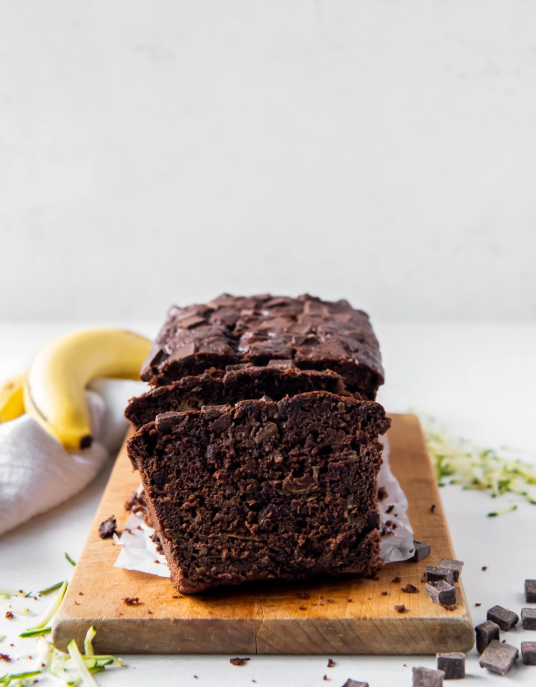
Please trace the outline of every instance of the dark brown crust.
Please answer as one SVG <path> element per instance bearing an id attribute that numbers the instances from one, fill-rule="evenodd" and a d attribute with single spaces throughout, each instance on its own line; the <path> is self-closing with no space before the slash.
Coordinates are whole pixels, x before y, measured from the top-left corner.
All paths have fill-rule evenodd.
<path id="1" fill-rule="evenodd" d="M 170 308 L 167 319 L 141 370 L 141 378 L 161 387 L 189 375 L 197 375 L 212 367 L 222 370 L 229 365 L 248 362 L 263 367 L 273 360 L 291 360 L 301 369 L 332 370 L 343 377 L 349 391 L 362 393 L 366 398 L 374 399 L 378 388 L 385 380 L 378 343 L 366 313 L 353 309 L 346 300 L 330 302 L 306 295 L 297 298 L 273 297 L 268 294 L 249 297 L 236 297 L 224 294 L 209 304 Z"/>
<path id="2" fill-rule="evenodd" d="M 310 392 L 276 402 L 255 400 L 239 402 L 235 407 L 207 407 L 202 410 L 168 414 L 142 427 L 128 442 L 128 454 L 134 466 L 140 470 L 145 496 L 169 565 L 173 583 L 182 593 L 196 593 L 215 586 L 267 579 L 305 579 L 317 574 L 339 575 L 345 573 L 372 575 L 380 568 L 376 477 L 381 464 L 381 445 L 377 437 L 391 425 L 381 405 L 323 392 Z"/>
<path id="3" fill-rule="evenodd" d="M 349 395 L 340 376 L 330 371 L 302 371 L 296 368 L 273 366 L 258 367 L 245 365 L 222 372 L 213 368 L 202 375 L 185 377 L 169 385 L 156 388 L 138 397 L 130 399 L 125 415 L 137 429 L 145 424 L 154 420 L 157 415 L 171 411 L 179 412 L 189 410 L 200 409 L 204 406 L 226 404 L 233 405 L 242 400 L 260 399 L 267 395 L 271 400 L 278 401 L 285 397 L 312 391 L 327 391 L 340 395 Z"/>

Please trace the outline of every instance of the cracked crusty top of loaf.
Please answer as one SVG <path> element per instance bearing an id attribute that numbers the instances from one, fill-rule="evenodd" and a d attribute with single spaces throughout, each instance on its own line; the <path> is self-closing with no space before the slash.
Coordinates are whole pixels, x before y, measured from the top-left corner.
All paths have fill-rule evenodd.
<path id="1" fill-rule="evenodd" d="M 141 370 L 141 378 L 155 385 L 167 385 L 187 375 L 197 375 L 212 367 L 224 370 L 228 365 L 251 363 L 256 366 L 265 366 L 272 360 L 291 360 L 300 369 L 325 370 L 330 369 L 342 376 L 349 392 L 358 392 L 367 398 L 374 399 L 378 388 L 385 381 L 379 345 L 366 312 L 354 309 L 346 300 L 324 301 L 306 294 L 297 298 L 277 297 L 266 294 L 247 297 L 237 297 L 224 294 L 209 303 L 184 307 L 171 306 L 168 316 Z"/>

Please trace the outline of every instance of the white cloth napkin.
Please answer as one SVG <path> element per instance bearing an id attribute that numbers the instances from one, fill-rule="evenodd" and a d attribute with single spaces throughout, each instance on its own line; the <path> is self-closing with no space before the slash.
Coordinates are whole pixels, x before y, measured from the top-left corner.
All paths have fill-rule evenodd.
<path id="1" fill-rule="evenodd" d="M 94 479 L 110 456 L 118 450 L 127 430 L 128 423 L 123 415 L 128 399 L 145 391 L 148 387 L 145 383 L 128 380 L 100 379 L 93 382 L 86 393 L 91 417 L 91 424 L 94 441 L 89 449 L 74 451 L 66 451 L 60 442 L 46 432 L 32 417 L 25 415 L 15 420 L 0 425 L 0 534 L 9 531 L 33 517 L 43 513 L 77 494 Z"/>

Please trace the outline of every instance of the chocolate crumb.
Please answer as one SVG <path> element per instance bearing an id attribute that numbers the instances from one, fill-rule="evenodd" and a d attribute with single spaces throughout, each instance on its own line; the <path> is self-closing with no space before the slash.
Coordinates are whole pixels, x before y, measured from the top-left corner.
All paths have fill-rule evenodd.
<path id="1" fill-rule="evenodd" d="M 304 592 L 300 592 L 295 596 L 300 599 L 309 599 L 310 597 L 310 595 L 308 593 Z"/>
<path id="2" fill-rule="evenodd" d="M 328 681 L 329 679 L 326 674 L 325 676 L 324 674 L 323 679 L 324 681 Z"/>
<path id="3" fill-rule="evenodd" d="M 404 604 L 400 604 L 402 605 L 396 605 L 394 606 L 395 610 L 399 613 L 403 613 L 406 612 L 406 608 Z"/>
<path id="4" fill-rule="evenodd" d="M 176 594 L 175 596 L 174 594 L 172 598 L 177 599 L 182 599 L 183 597 L 183 596 Z"/>
<path id="5" fill-rule="evenodd" d="M 395 506 L 393 505 L 395 504 L 391 505 L 386 509 L 386 513 L 389 514 L 393 511 Z"/>
<path id="6" fill-rule="evenodd" d="M 506 639 L 504 639 L 503 641 L 502 639 L 502 644 L 505 644 L 506 643 Z"/>
<path id="7" fill-rule="evenodd" d="M 83 594 L 84 593 L 80 591 L 80 592 L 77 593 L 82 596 Z"/>
<path id="8" fill-rule="evenodd" d="M 430 507 L 430 512 L 433 513 L 435 512 L 436 506 L 437 505 L 433 504 Z"/>
<path id="9" fill-rule="evenodd" d="M 104 539 L 111 538 L 117 531 L 117 523 L 116 518 L 112 515 L 107 519 L 100 524 L 99 531 L 99 538 Z"/>
<path id="10" fill-rule="evenodd" d="M 331 668 L 335 666 L 335 661 L 332 660 L 334 659 L 328 658 L 327 668 Z"/>
<path id="11" fill-rule="evenodd" d="M 378 489 L 378 500 L 381 501 L 387 498 L 388 494 L 387 490 L 383 486 Z"/>
<path id="12" fill-rule="evenodd" d="M 0 661 L 10 662 L 11 660 L 10 656 L 6 654 L 0 653 Z"/>
<path id="13" fill-rule="evenodd" d="M 243 658 L 235 657 L 237 658 L 232 658 L 230 659 L 230 663 L 235 666 L 243 666 L 247 663 L 246 662 L 250 660 L 250 658 Z"/>
<path id="14" fill-rule="evenodd" d="M 392 583 L 399 583 L 401 582 L 401 578 L 398 576 L 392 579 Z"/>
<path id="15" fill-rule="evenodd" d="M 155 565 L 156 564 L 160 564 L 160 561 L 158 560 L 154 560 Z"/>
<path id="16" fill-rule="evenodd" d="M 149 614 L 153 614 L 152 610 L 148 609 L 147 612 Z"/>
<path id="17" fill-rule="evenodd" d="M 419 592 L 418 588 L 413 585 L 408 583 L 405 587 L 401 588 L 402 593 L 414 594 L 412 593 L 417 593 Z"/>
<path id="18" fill-rule="evenodd" d="M 482 571 L 486 571 L 488 568 L 487 566 L 482 566 Z"/>
<path id="19" fill-rule="evenodd" d="M 329 598 L 326 600 L 328 604 L 330 604 L 334 603 L 334 599 Z"/>
<path id="20" fill-rule="evenodd" d="M 7 620 L 13 619 L 14 616 L 12 612 L 11 611 L 7 611 L 5 615 L 6 619 L 9 619 Z"/>
<path id="21" fill-rule="evenodd" d="M 194 680 L 195 679 L 198 679 L 198 676 L 197 675 L 193 675 Z"/>
<path id="22" fill-rule="evenodd" d="M 446 604 L 441 607 L 448 611 L 452 611 L 456 610 L 457 606 L 456 604 Z"/>
<path id="23" fill-rule="evenodd" d="M 382 596 L 387 596 L 388 594 L 388 592 L 387 591 L 383 591 L 381 592 Z"/>
<path id="24" fill-rule="evenodd" d="M 139 605 L 141 603 L 138 597 L 125 597 L 121 600 L 123 600 L 125 604 L 130 606 Z"/>
<path id="25" fill-rule="evenodd" d="M 74 603 L 76 605 L 80 605 L 80 603 L 75 600 Z"/>
<path id="26" fill-rule="evenodd" d="M 353 601 L 354 600 L 350 598 L 346 601 L 349 603 L 352 603 Z"/>
<path id="27" fill-rule="evenodd" d="M 483 604 L 479 603 L 475 603 L 475 605 L 474 603 L 475 607 L 479 607 Z"/>
<path id="28" fill-rule="evenodd" d="M 306 610 L 306 607 L 302 605 L 301 604 L 298 608 L 303 611 Z"/>

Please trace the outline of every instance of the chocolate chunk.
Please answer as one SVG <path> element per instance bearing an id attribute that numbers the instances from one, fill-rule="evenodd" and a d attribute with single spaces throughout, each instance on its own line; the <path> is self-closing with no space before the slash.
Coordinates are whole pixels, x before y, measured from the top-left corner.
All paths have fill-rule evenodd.
<path id="1" fill-rule="evenodd" d="M 509 631 L 519 622 L 519 616 L 515 613 L 498 605 L 497 605 L 488 610 L 487 615 L 487 619 L 497 624 L 502 631 Z"/>
<path id="2" fill-rule="evenodd" d="M 99 528 L 99 536 L 101 539 L 105 539 L 113 537 L 113 535 L 117 530 L 117 523 L 116 519 L 113 515 L 106 520 L 102 522 Z"/>
<path id="3" fill-rule="evenodd" d="M 524 630 L 536 630 L 536 609 L 530 608 L 523 608 L 521 611 L 522 626 Z"/>
<path id="4" fill-rule="evenodd" d="M 232 422 L 232 415 L 230 412 L 226 412 L 213 422 L 211 423 L 210 428 L 211 432 L 220 433 L 226 431 L 231 426 Z"/>
<path id="5" fill-rule="evenodd" d="M 194 327 L 198 324 L 204 323 L 205 319 L 194 314 L 189 315 L 178 319 L 177 322 L 178 326 L 183 329 L 190 329 Z"/>
<path id="6" fill-rule="evenodd" d="M 450 653 L 437 653 L 437 668 L 445 673 L 444 678 L 446 680 L 465 679 L 465 654 L 460 652 L 452 652 Z"/>
<path id="7" fill-rule="evenodd" d="M 14 614 L 10 611 L 7 611 L 5 614 L 5 618 L 9 620 L 13 619 L 14 618 Z"/>
<path id="8" fill-rule="evenodd" d="M 237 658 L 232 658 L 230 659 L 230 663 L 235 666 L 243 666 L 247 663 L 246 662 L 250 660 L 250 658 L 243 658 L 235 657 Z"/>
<path id="9" fill-rule="evenodd" d="M 442 580 L 446 582 L 448 585 L 452 585 L 454 581 L 454 571 L 450 568 L 443 567 L 439 566 L 428 565 L 425 569 L 425 575 L 427 582 L 434 582 Z"/>
<path id="10" fill-rule="evenodd" d="M 398 576 L 394 578 L 390 581 L 395 584 L 401 582 L 401 578 Z"/>
<path id="11" fill-rule="evenodd" d="M 536 666 L 536 642 L 521 642 L 521 650 L 523 663 L 526 665 Z"/>
<path id="12" fill-rule="evenodd" d="M 188 358 L 194 355 L 196 351 L 196 346 L 193 342 L 191 343 L 187 343 L 178 347 L 174 349 L 169 357 L 167 362 L 171 362 L 180 361 L 184 359 Z"/>
<path id="13" fill-rule="evenodd" d="M 397 612 L 398 613 L 402 614 L 402 613 L 406 612 L 406 608 L 404 604 L 399 604 L 401 605 L 395 605 L 394 607 Z"/>
<path id="14" fill-rule="evenodd" d="M 408 559 L 408 562 L 419 562 L 425 559 L 430 555 L 431 549 L 431 545 L 427 543 L 415 540 L 413 541 L 414 549 L 414 553 L 412 557 Z"/>
<path id="15" fill-rule="evenodd" d="M 138 597 L 125 597 L 122 599 L 126 605 L 133 606 L 140 605 L 140 601 Z"/>
<path id="16" fill-rule="evenodd" d="M 336 665 L 334 660 L 330 658 L 328 658 L 328 660 L 327 667 L 330 668 L 334 667 Z"/>
<path id="17" fill-rule="evenodd" d="M 482 654 L 492 640 L 500 640 L 500 628 L 495 622 L 487 621 L 475 627 L 476 641 L 476 646 L 478 653 Z"/>
<path id="18" fill-rule="evenodd" d="M 352 679 L 348 678 L 342 687 L 369 687 L 369 683 L 367 682 L 356 681 Z"/>
<path id="19" fill-rule="evenodd" d="M 518 649 L 508 644 L 503 644 L 497 640 L 492 640 L 481 656 L 479 663 L 481 667 L 486 668 L 490 671 L 503 676 L 508 673 L 517 659 L 519 654 Z"/>
<path id="20" fill-rule="evenodd" d="M 401 592 L 411 594 L 415 593 L 418 593 L 419 591 L 417 587 L 413 585 L 408 583 L 405 587 L 401 588 Z"/>
<path id="21" fill-rule="evenodd" d="M 443 687 L 444 673 L 442 670 L 435 670 L 424 667 L 412 667 L 413 682 L 412 683 L 413 687 Z"/>
<path id="22" fill-rule="evenodd" d="M 10 656 L 6 654 L 0 653 L 0 661 L 8 662 L 12 661 L 11 660 Z"/>
<path id="23" fill-rule="evenodd" d="M 268 362 L 268 367 L 276 367 L 284 369 L 291 369 L 297 367 L 292 359 L 273 359 Z"/>
<path id="24" fill-rule="evenodd" d="M 456 603 L 456 588 L 446 582 L 442 579 L 425 585 L 425 592 L 433 602 L 442 605 L 451 605 Z"/>
<path id="25" fill-rule="evenodd" d="M 177 412 L 167 412 L 156 415 L 155 421 L 157 428 L 161 431 L 165 431 L 170 429 L 184 419 L 184 417 L 181 413 Z"/>
<path id="26" fill-rule="evenodd" d="M 526 579 L 524 584 L 525 592 L 525 599 L 527 603 L 536 603 L 536 579 Z"/>
<path id="27" fill-rule="evenodd" d="M 452 569 L 454 577 L 454 582 L 458 581 L 461 574 L 464 563 L 465 562 L 453 559 L 441 559 L 440 567 L 444 567 Z"/>

